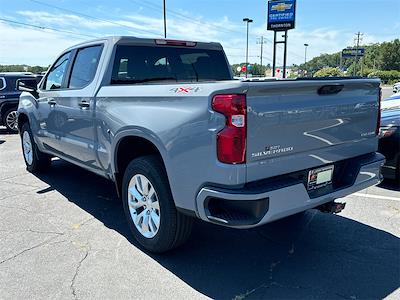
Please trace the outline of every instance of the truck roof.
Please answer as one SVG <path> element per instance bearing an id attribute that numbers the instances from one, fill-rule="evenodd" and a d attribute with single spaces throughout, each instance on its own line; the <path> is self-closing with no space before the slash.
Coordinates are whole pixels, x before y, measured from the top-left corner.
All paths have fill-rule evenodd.
<path id="1" fill-rule="evenodd" d="M 33 73 L 29 72 L 0 72 L 0 76 L 27 76 L 34 75 Z"/>
<path id="2" fill-rule="evenodd" d="M 192 48 L 200 48 L 222 50 L 222 46 L 220 43 L 212 42 L 189 41 L 185 40 L 179 40 L 159 38 L 140 38 L 133 36 L 104 36 L 106 37 L 91 40 L 81 43 L 72 46 L 65 50 L 66 51 L 80 47 L 98 42 L 103 42 L 107 41 L 111 44 L 126 44 L 155 46 L 157 41 L 184 42 L 192 42 L 196 44 Z"/>

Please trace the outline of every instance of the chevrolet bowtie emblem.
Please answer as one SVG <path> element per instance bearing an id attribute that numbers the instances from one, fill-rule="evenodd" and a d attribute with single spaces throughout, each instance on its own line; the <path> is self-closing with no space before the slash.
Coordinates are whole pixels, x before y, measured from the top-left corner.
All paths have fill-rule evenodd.
<path id="1" fill-rule="evenodd" d="M 284 11 L 290 9 L 292 6 L 292 4 L 280 3 L 272 6 L 272 10 L 280 11 Z"/>

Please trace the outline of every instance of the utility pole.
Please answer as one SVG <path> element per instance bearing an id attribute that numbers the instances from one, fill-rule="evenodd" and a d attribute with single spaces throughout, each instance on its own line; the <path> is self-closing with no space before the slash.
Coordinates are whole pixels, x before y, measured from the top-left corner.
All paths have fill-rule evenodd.
<path id="1" fill-rule="evenodd" d="M 168 37 L 167 36 L 167 31 L 166 16 L 166 0 L 163 0 L 163 7 L 164 23 L 164 38 Z"/>
<path id="2" fill-rule="evenodd" d="M 361 32 L 357 32 L 356 35 L 355 42 L 356 40 L 356 48 L 355 63 L 354 72 L 353 72 L 355 77 L 357 73 L 357 71 L 356 73 L 357 69 L 358 59 L 358 54 L 360 43 L 362 39 L 363 34 Z"/>
<path id="3" fill-rule="evenodd" d="M 261 47 L 260 51 L 261 49 L 260 58 L 260 63 L 261 69 L 262 71 L 263 61 L 263 44 L 266 43 L 266 39 L 265 41 L 263 36 L 262 35 L 260 39 L 257 39 L 257 44 L 260 44 L 261 45 L 260 49 Z M 264 75 L 265 77 L 265 74 Z"/>
<path id="4" fill-rule="evenodd" d="M 248 48 L 249 32 L 249 23 L 252 23 L 253 21 L 253 20 L 248 18 L 244 18 L 243 21 L 244 22 L 246 22 L 247 31 L 246 40 L 246 71 L 245 77 L 247 78 L 248 76 Z"/>

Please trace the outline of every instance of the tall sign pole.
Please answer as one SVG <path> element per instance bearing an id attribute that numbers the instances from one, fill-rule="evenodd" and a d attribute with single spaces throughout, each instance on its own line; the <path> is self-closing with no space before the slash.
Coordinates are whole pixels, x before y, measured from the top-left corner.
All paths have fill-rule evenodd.
<path id="1" fill-rule="evenodd" d="M 273 75 L 275 78 L 276 70 L 276 44 L 280 43 L 284 43 L 284 57 L 283 74 L 283 78 L 286 78 L 287 51 L 288 30 L 295 28 L 295 20 L 296 4 L 296 0 L 269 0 L 268 5 L 267 30 L 271 30 L 274 31 L 273 61 Z M 284 41 L 277 41 L 277 32 L 281 32 L 284 31 Z"/>
<path id="2" fill-rule="evenodd" d="M 284 63 L 283 68 L 283 78 L 286 78 L 286 74 L 287 58 L 287 40 L 288 38 L 287 31 L 285 31 L 284 40 L 284 58 L 283 65 Z"/>
<path id="3" fill-rule="evenodd" d="M 277 33 L 278 32 L 274 31 L 273 52 L 273 69 L 272 76 L 275 77 L 276 73 L 276 50 L 277 40 L 276 42 Z"/>

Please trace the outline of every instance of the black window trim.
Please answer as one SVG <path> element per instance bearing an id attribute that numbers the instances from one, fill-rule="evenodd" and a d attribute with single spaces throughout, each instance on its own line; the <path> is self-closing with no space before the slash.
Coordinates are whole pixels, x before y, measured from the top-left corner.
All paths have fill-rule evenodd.
<path id="1" fill-rule="evenodd" d="M 91 47 L 100 46 L 101 46 L 101 48 L 100 57 L 98 62 L 97 67 L 98 68 L 101 56 L 102 56 L 104 47 L 104 43 L 98 43 L 100 44 L 87 45 L 77 48 L 71 49 L 62 53 L 55 61 L 51 66 L 48 73 L 47 73 L 45 78 L 42 82 L 40 89 L 41 93 L 42 92 L 61 91 L 72 90 L 80 90 L 86 87 L 92 83 L 94 79 L 94 77 L 90 83 L 89 82 L 86 86 L 79 88 L 75 88 L 73 89 L 68 87 L 70 80 L 71 75 L 73 66 L 75 62 L 77 54 L 79 50 Z M 61 84 L 61 88 L 57 89 L 49 90 L 45 89 L 46 82 L 51 70 L 56 64 L 62 56 L 63 56 L 68 53 L 70 53 L 70 55 L 68 59 L 68 63 L 65 74 L 63 80 Z M 96 71 L 97 73 L 97 68 Z"/>
<path id="2" fill-rule="evenodd" d="M 71 58 L 74 51 L 75 50 L 70 50 L 62 53 L 55 61 L 51 66 L 45 77 L 45 78 L 42 82 L 41 86 L 40 87 L 40 92 L 51 92 L 56 91 L 65 90 L 65 81 L 66 77 L 65 75 L 67 75 L 71 64 Z M 50 74 L 52 69 L 63 56 L 69 53 L 69 57 L 68 59 L 66 71 L 62 81 L 61 83 L 61 87 L 58 89 L 45 89 L 48 77 Z"/>
<path id="3" fill-rule="evenodd" d="M 104 43 L 101 43 L 97 44 L 89 45 L 74 49 L 72 55 L 71 63 L 67 70 L 65 79 L 66 79 L 65 85 L 65 89 L 68 90 L 81 90 L 85 88 L 90 85 L 93 81 L 96 75 L 103 52 L 104 47 Z M 89 83 L 82 87 L 76 88 L 70 88 L 69 85 L 71 80 L 72 72 L 74 66 L 76 61 L 77 56 L 80 50 L 87 49 L 85 48 L 99 47 L 100 45 L 100 52 L 99 59 L 97 63 L 95 75 Z"/>
<path id="4" fill-rule="evenodd" d="M 101 85 L 106 86 L 121 86 L 117 84 L 112 84 L 112 74 L 115 61 L 118 47 L 121 46 L 136 46 L 153 47 L 155 46 L 144 44 L 138 44 L 124 41 L 114 44 L 109 64 L 102 81 Z M 191 82 L 185 81 L 179 81 L 175 82 L 163 82 L 162 85 L 190 84 L 194 84 L 207 83 L 206 81 L 195 81 Z M 222 48 L 220 49 L 212 49 L 204 48 L 204 50 L 211 50 L 221 51 L 227 65 L 230 66 L 229 62 L 226 55 Z M 155 85 L 160 83 L 136 83 L 135 86 L 143 86 L 150 85 L 154 84 Z M 233 73 L 230 67 L 228 67 L 228 71 L 232 81 L 233 77 Z M 191 48 L 198 50 L 203 50 L 202 48 Z M 179 45 L 177 48 L 181 48 Z"/>

